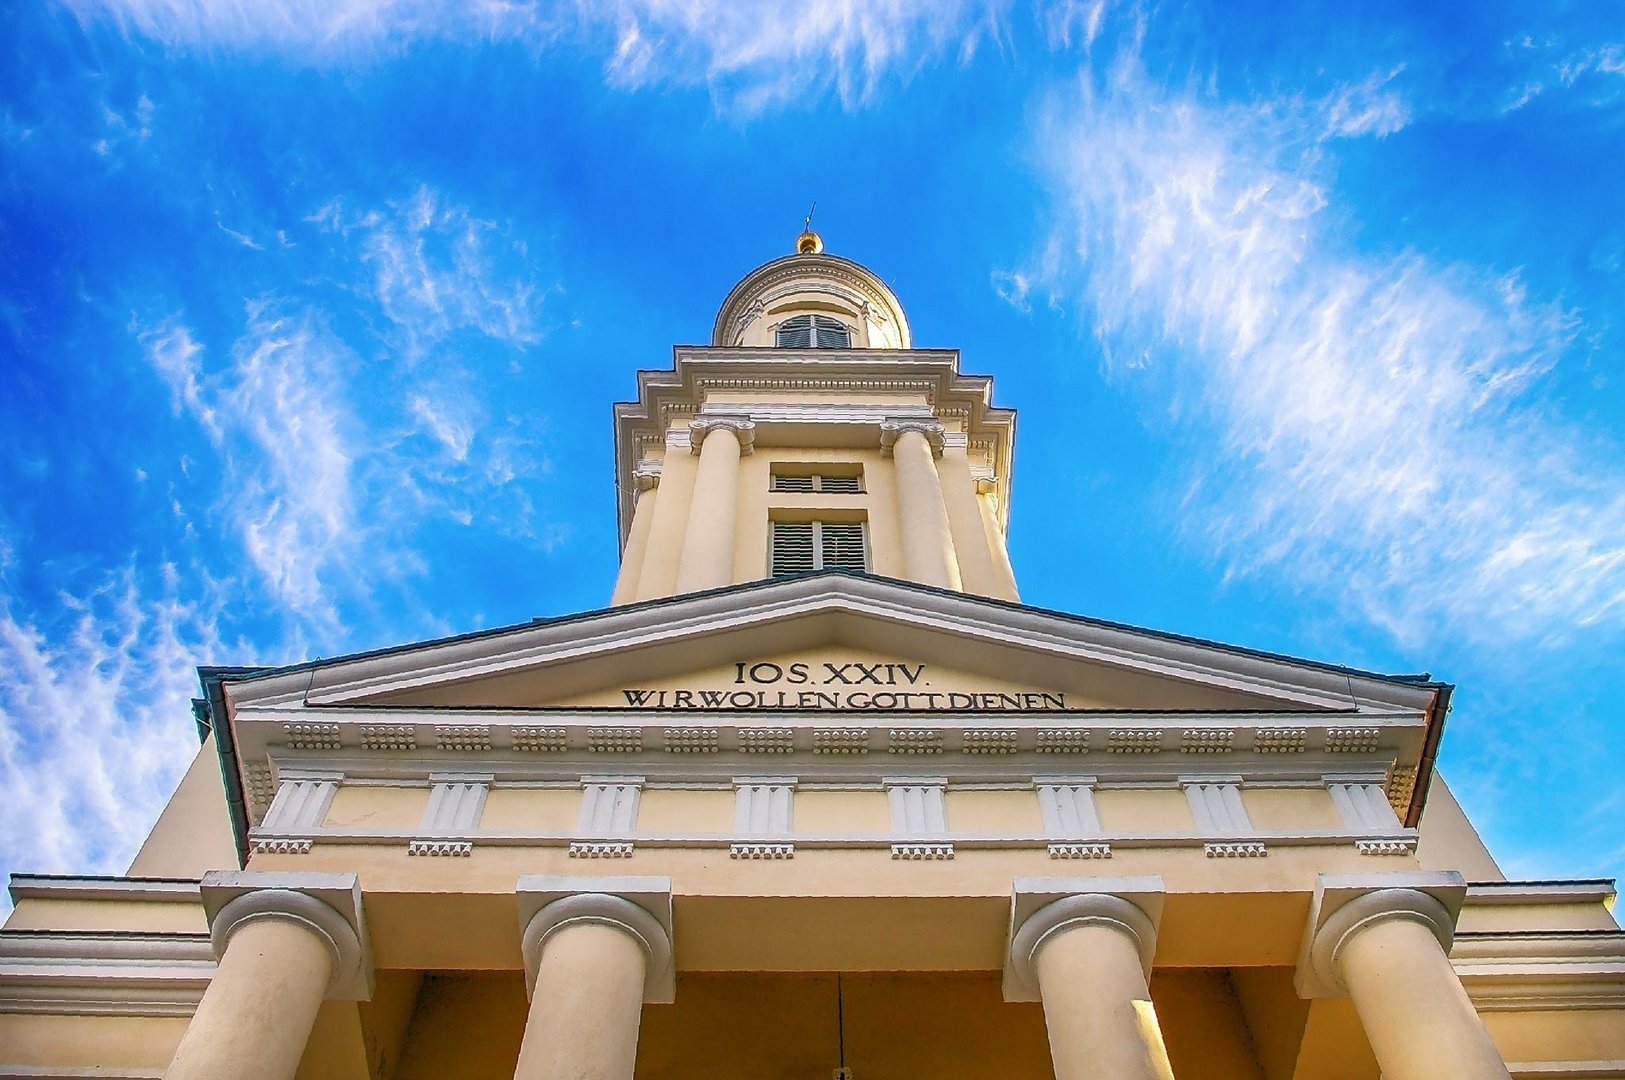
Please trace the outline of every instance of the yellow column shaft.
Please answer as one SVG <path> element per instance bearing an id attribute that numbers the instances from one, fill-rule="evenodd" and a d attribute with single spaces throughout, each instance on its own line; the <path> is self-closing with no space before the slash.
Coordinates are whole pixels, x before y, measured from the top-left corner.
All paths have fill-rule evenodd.
<path id="1" fill-rule="evenodd" d="M 1043 940 L 1034 959 L 1043 1004 L 1056 1080 L 1172 1080 L 1172 1073 L 1134 938 L 1125 930 L 1104 922 L 1089 922 L 1060 928 Z"/>
<path id="2" fill-rule="evenodd" d="M 166 1080 L 293 1080 L 333 973 L 333 960 L 329 945 L 317 932 L 289 919 L 262 917 L 244 923 L 231 935 L 229 944 L 165 1074 Z"/>
<path id="3" fill-rule="evenodd" d="M 631 1080 L 634 1074 L 647 960 L 641 944 L 627 931 L 605 923 L 583 922 L 563 926 L 548 936 L 542 948 L 535 986 L 514 1080 Z"/>

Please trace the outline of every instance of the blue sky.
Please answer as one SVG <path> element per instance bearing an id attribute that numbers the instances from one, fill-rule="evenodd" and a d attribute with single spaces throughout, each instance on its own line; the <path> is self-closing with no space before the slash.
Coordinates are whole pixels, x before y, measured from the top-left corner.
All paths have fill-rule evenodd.
<path id="1" fill-rule="evenodd" d="M 197 663 L 283 663 L 603 606 L 616 564 L 609 402 L 631 395 L 635 369 L 667 365 L 673 343 L 703 343 L 726 290 L 753 266 L 787 252 L 811 200 L 829 247 L 885 276 L 908 310 L 918 345 L 961 348 L 964 370 L 997 375 L 998 403 L 1020 410 L 1011 553 L 1028 603 L 1387 672 L 1425 671 L 1459 684 L 1442 766 L 1510 874 L 1534 877 L 1617 875 L 1625 868 L 1625 662 L 1625 325 L 1625 16 L 1615 3 L 1158 4 L 843 0 L 711 4 L 705 0 L 441 4 L 415 0 L 75 0 L 8 9 L 0 84 L 0 871 L 122 871 L 195 745 L 188 708 Z"/>

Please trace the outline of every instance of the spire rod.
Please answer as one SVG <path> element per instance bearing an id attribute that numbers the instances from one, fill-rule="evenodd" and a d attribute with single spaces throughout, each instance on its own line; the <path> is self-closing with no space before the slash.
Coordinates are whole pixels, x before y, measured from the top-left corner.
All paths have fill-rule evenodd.
<path id="1" fill-rule="evenodd" d="M 811 229 L 811 223 L 816 207 L 816 200 L 811 205 L 808 213 L 804 219 L 804 229 L 797 239 L 796 250 L 798 254 L 819 254 L 823 249 L 823 243 L 821 237 Z"/>

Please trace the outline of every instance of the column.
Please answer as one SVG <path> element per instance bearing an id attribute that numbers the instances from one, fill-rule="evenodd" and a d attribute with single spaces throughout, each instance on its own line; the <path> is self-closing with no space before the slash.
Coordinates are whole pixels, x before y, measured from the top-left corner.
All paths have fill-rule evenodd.
<path id="1" fill-rule="evenodd" d="M 677 573 L 676 592 L 682 594 L 723 587 L 733 582 L 735 533 L 738 502 L 739 458 L 753 450 L 754 424 L 744 417 L 701 417 L 690 423 L 691 450 L 700 457 Z"/>
<path id="2" fill-rule="evenodd" d="M 1426 1080 L 1446 1075 L 1457 1080 L 1507 1080 L 1511 1076 L 1449 961 L 1455 918 L 1465 887 L 1458 873 L 1381 875 L 1321 874 L 1299 974 L 1299 992 L 1305 996 L 1350 996 L 1386 1080 Z M 1386 878 L 1392 887 L 1369 888 Z"/>
<path id="3" fill-rule="evenodd" d="M 220 963 L 165 1073 L 166 1080 L 213 1080 L 226 1076 L 247 1080 L 293 1080 L 320 1007 L 325 998 L 365 999 L 370 996 L 370 968 L 360 916 L 360 890 L 355 874 L 211 872 L 202 883 L 204 903 L 211 916 L 211 936 Z"/>
<path id="4" fill-rule="evenodd" d="M 622 553 L 621 566 L 611 600 L 611 607 L 633 602 L 636 596 L 652 529 L 661 470 L 659 461 L 641 463 L 634 470 L 632 476 L 635 487 L 633 517 Z"/>
<path id="5" fill-rule="evenodd" d="M 932 419 L 887 420 L 881 427 L 882 453 L 894 457 L 905 570 L 910 581 L 960 591 L 962 585 L 939 475 L 934 460 L 943 451 L 944 425 Z"/>
<path id="6" fill-rule="evenodd" d="M 518 885 L 523 952 L 532 996 L 514 1080 L 553 1080 L 565 1077 L 587 1080 L 632 1080 L 643 1003 L 672 1001 L 675 989 L 670 930 L 670 878 L 647 877 L 576 878 L 566 877 L 523 877 Z"/>
<path id="7" fill-rule="evenodd" d="M 1005 1000 L 1042 1000 L 1056 1080 L 1172 1080 L 1172 1073 L 1148 989 L 1148 977 L 1155 940 L 1154 914 L 1160 914 L 1162 882 L 1154 878 L 1016 879 L 1012 911 L 1012 931 L 1005 976 Z"/>
<path id="8" fill-rule="evenodd" d="M 1007 537 L 998 517 L 997 478 L 992 476 L 977 476 L 974 482 L 985 534 L 993 555 L 999 598 L 1019 602 L 1019 595 L 1008 551 Z"/>

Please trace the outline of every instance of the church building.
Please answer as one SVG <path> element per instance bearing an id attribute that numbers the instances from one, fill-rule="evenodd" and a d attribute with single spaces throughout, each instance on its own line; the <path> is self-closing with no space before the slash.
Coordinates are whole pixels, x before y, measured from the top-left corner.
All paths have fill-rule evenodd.
<path id="1" fill-rule="evenodd" d="M 125 876 L 12 876 L 13 912 L 0 934 L 0 1078 L 325 1080 L 696 1079 L 1461 1080 L 1625 1077 L 1625 946 L 1610 880 L 1507 881 L 1434 768 L 1453 688 L 1026 606 L 1006 551 L 1017 418 L 953 350 L 914 348 L 908 316 L 884 281 L 806 231 L 792 254 L 751 270 L 723 300 L 709 345 L 677 347 L 670 367 L 636 372 L 635 396 L 612 410 L 622 561 L 607 608 L 281 668 L 200 668 L 199 754 Z"/>

